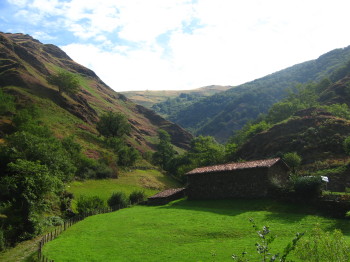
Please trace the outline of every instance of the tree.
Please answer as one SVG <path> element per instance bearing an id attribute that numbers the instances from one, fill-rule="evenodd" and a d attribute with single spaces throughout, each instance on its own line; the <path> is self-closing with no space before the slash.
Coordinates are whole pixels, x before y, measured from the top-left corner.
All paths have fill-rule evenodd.
<path id="1" fill-rule="evenodd" d="M 62 95 L 63 92 L 69 94 L 74 94 L 78 92 L 80 87 L 79 80 L 76 75 L 71 73 L 67 71 L 60 70 L 57 74 L 51 75 L 47 79 L 49 83 L 58 87 L 59 94 Z"/>
<path id="2" fill-rule="evenodd" d="M 160 140 L 157 146 L 157 150 L 153 155 L 153 159 L 154 163 L 160 165 L 164 170 L 168 170 L 168 165 L 172 158 L 175 156 L 176 152 L 173 148 L 171 141 L 170 136 L 166 131 L 162 129 L 158 131 L 159 139 Z"/>
<path id="3" fill-rule="evenodd" d="M 300 156 L 295 152 L 284 153 L 283 158 L 284 162 L 291 168 L 292 168 L 292 172 L 295 173 L 297 169 L 300 165 L 302 160 Z"/>
<path id="4" fill-rule="evenodd" d="M 125 115 L 121 114 L 121 113 L 109 111 L 109 112 L 105 113 L 100 117 L 100 121 L 98 122 L 96 127 L 99 133 L 104 136 L 108 138 L 109 137 L 121 137 L 130 133 L 131 127 Z"/>

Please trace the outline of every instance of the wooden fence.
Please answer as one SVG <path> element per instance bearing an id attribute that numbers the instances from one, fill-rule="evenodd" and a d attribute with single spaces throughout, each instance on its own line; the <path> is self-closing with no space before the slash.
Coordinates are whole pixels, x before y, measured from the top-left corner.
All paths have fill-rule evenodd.
<path id="1" fill-rule="evenodd" d="M 54 260 L 52 260 L 44 256 L 42 252 L 43 246 L 50 241 L 54 240 L 60 234 L 71 226 L 80 221 L 85 219 L 85 218 L 93 215 L 107 213 L 115 211 L 121 209 L 119 208 L 114 209 L 108 208 L 102 208 L 104 209 L 100 209 L 89 212 L 86 212 L 82 214 L 77 215 L 65 221 L 62 225 L 58 226 L 52 231 L 43 236 L 39 243 L 38 252 L 38 261 L 41 262 L 54 262 Z"/>

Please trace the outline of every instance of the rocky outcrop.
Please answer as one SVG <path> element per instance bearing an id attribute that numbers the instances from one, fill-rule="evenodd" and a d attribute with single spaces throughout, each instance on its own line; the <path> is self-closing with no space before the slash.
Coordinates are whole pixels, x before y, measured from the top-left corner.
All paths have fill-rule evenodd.
<path id="1" fill-rule="evenodd" d="M 319 160 L 340 156 L 344 157 L 343 142 L 350 132 L 350 121 L 336 117 L 325 111 L 313 108 L 297 112 L 294 117 L 287 121 L 276 125 L 268 130 L 256 135 L 243 145 L 237 153 L 240 158 L 248 160 L 280 156 L 284 153 L 289 152 L 298 152 L 302 157 L 304 163 L 310 163 Z"/>

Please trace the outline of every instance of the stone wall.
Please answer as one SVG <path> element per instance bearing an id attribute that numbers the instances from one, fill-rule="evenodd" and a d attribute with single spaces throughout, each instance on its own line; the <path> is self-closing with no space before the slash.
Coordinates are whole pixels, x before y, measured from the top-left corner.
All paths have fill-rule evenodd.
<path id="1" fill-rule="evenodd" d="M 266 196 L 270 185 L 268 177 L 268 168 L 258 168 L 254 169 L 237 170 L 226 172 L 188 175 L 187 195 L 189 199 L 216 199 L 239 198 L 257 198 Z"/>

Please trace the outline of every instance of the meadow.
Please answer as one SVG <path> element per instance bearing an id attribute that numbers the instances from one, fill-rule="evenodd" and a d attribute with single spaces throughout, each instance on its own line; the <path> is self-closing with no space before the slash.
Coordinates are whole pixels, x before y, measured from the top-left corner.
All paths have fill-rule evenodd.
<path id="1" fill-rule="evenodd" d="M 56 261 L 232 261 L 232 254 L 239 254 L 244 251 L 252 255 L 252 261 L 256 261 L 256 253 L 254 244 L 258 241 L 257 235 L 249 221 L 250 217 L 254 219 L 257 225 L 261 226 L 265 225 L 270 226 L 271 232 L 276 238 L 272 245 L 272 253 L 282 252 L 287 243 L 291 242 L 297 232 L 308 232 L 314 228 L 319 227 L 328 231 L 336 228 L 341 229 L 347 239 L 350 239 L 350 226 L 348 221 L 326 218 L 318 215 L 306 206 L 294 205 L 289 205 L 267 200 L 232 200 L 210 201 L 195 201 L 179 200 L 164 206 L 136 206 L 111 213 L 93 216 L 86 219 L 74 225 L 54 240 L 44 246 L 44 255 Z M 298 261 L 293 255 L 289 258 Z"/>
<path id="2" fill-rule="evenodd" d="M 179 187 L 179 184 L 171 178 L 164 175 L 159 170 L 134 170 L 129 172 L 121 172 L 118 179 L 104 179 L 94 180 L 74 181 L 66 185 L 66 190 L 74 194 L 73 207 L 74 209 L 77 199 L 81 196 L 98 196 L 106 202 L 109 197 L 115 192 L 123 192 L 127 195 L 136 190 L 143 190 L 148 197 L 166 188 Z"/>

